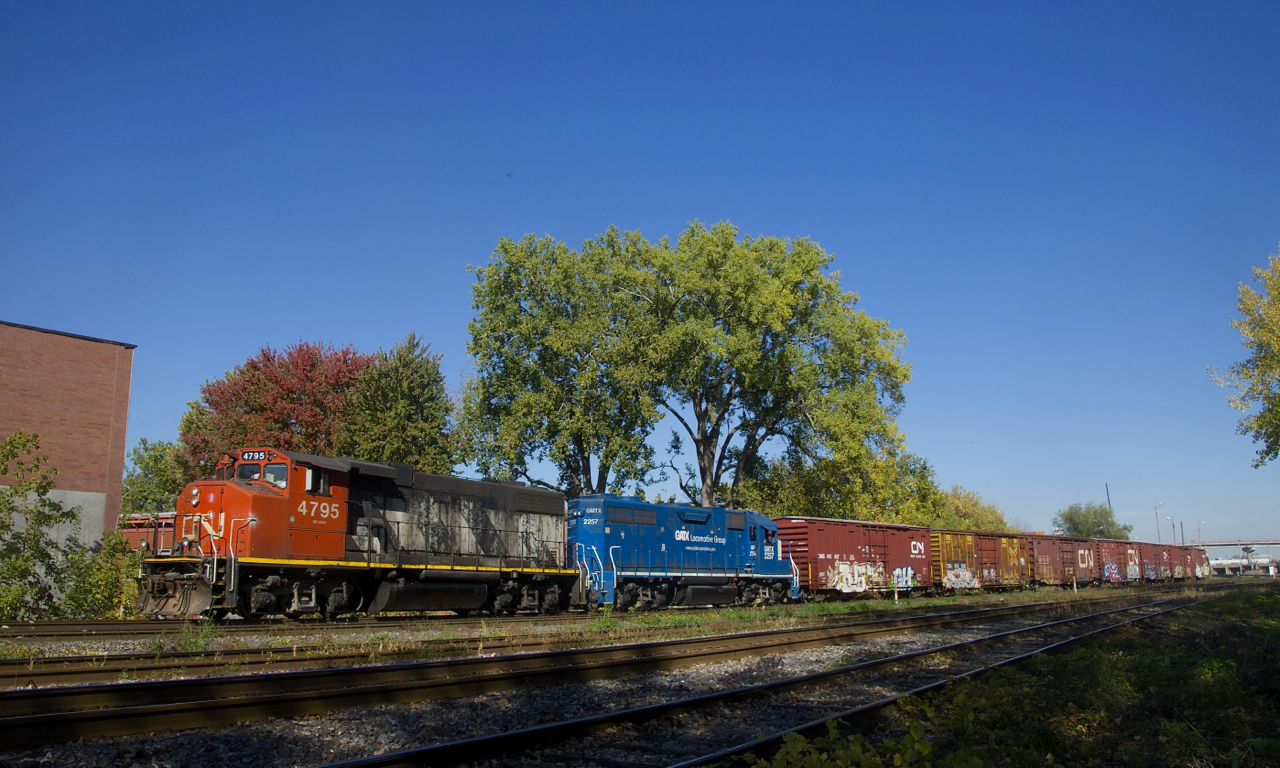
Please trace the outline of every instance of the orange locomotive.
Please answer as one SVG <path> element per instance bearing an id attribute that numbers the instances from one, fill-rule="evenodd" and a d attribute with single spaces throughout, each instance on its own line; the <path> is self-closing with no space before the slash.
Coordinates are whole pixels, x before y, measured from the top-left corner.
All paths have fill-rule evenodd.
<path id="1" fill-rule="evenodd" d="M 134 535 L 146 552 L 139 577 L 138 612 L 153 616 L 223 615 L 233 612 L 245 617 L 393 611 L 436 610 L 511 612 L 518 610 L 558 611 L 569 606 L 579 576 L 577 569 L 565 567 L 565 511 L 562 494 L 513 483 L 478 481 L 417 472 L 407 465 L 327 457 L 262 448 L 247 448 L 222 455 L 213 479 L 190 483 L 178 500 L 170 527 L 157 522 Z"/>

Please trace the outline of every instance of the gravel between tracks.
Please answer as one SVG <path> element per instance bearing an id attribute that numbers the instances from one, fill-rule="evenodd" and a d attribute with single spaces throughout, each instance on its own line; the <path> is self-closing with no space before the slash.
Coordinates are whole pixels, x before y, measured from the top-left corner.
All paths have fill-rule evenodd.
<path id="1" fill-rule="evenodd" d="M 939 633 L 920 633 L 712 664 L 621 678 L 403 705 L 354 708 L 328 714 L 247 724 L 233 727 L 107 739 L 0 752 L 0 766 L 110 766 L 188 768 L 229 765 L 260 767 L 308 766 L 473 737 L 635 707 L 824 670 L 854 660 L 903 653 L 1032 623 L 1029 619 L 1014 619 Z"/>

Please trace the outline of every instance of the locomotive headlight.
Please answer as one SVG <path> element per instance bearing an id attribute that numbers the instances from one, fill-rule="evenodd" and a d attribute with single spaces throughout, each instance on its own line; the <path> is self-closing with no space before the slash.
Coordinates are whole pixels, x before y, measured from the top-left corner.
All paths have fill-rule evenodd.
<path id="1" fill-rule="evenodd" d="M 200 499 L 200 493 L 199 488 L 193 488 L 191 492 L 191 505 L 194 507 L 199 505 Z"/>

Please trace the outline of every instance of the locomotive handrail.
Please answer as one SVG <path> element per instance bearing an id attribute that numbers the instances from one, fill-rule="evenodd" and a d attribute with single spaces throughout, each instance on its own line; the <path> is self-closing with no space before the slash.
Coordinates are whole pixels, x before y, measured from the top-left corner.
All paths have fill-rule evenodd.
<path id="1" fill-rule="evenodd" d="M 612 582 L 613 580 L 612 589 L 616 591 L 617 587 L 617 572 L 618 574 L 617 563 L 613 554 L 613 549 L 621 549 L 621 546 L 616 545 L 609 548 L 608 550 L 612 567 Z"/>

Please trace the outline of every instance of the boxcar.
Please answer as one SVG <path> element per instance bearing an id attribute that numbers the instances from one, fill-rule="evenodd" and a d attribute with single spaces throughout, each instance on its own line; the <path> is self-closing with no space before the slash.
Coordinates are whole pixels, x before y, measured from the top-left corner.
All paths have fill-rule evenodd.
<path id="1" fill-rule="evenodd" d="M 800 589 L 812 595 L 835 596 L 880 591 L 907 591 L 928 588 L 934 584 L 929 555 L 930 530 L 922 527 L 810 517 L 788 517 L 775 520 L 786 553 L 794 562 L 797 569 Z"/>
<path id="2" fill-rule="evenodd" d="M 568 502 L 567 539 L 580 573 L 579 590 L 586 590 L 585 604 L 610 604 L 621 610 L 658 608 L 667 605 L 763 604 L 798 596 L 794 567 L 787 560 L 773 520 L 751 511 L 696 507 L 685 504 L 652 504 L 635 497 L 622 497 L 610 494 L 591 494 Z"/>
<path id="3" fill-rule="evenodd" d="M 1046 585 L 1067 586 L 1088 584 L 1098 580 L 1099 569 L 1095 561 L 1095 547 L 1093 541 L 1088 539 L 1055 536 L 1033 535 L 1029 537 L 1034 560 L 1034 573 L 1031 579 L 1036 583 Z"/>
<path id="4" fill-rule="evenodd" d="M 1100 573 L 1100 581 L 1107 583 L 1119 583 L 1140 581 L 1142 577 L 1140 565 L 1140 554 L 1139 545 L 1135 542 L 1112 540 L 1094 540 L 1095 548 L 1095 563 Z"/>
<path id="5" fill-rule="evenodd" d="M 1005 534 L 966 531 L 934 530 L 931 534 L 932 569 L 935 583 L 948 589 L 969 588 L 995 588 L 1026 585 L 1028 579 L 1027 537 L 1020 534 Z"/>

